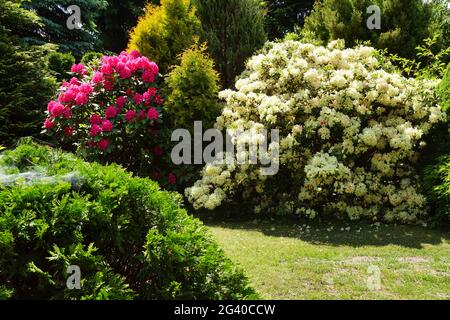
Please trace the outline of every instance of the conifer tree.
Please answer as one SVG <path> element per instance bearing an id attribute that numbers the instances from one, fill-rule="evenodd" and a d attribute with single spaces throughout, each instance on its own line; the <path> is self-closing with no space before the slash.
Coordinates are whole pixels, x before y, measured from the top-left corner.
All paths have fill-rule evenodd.
<path id="1" fill-rule="evenodd" d="M 415 48 L 431 35 L 430 30 L 433 8 L 432 3 L 420 0 L 322 0 L 316 2 L 310 16 L 306 18 L 303 32 L 309 32 L 314 39 L 319 39 L 324 43 L 337 39 L 344 39 L 347 46 L 353 46 L 357 41 L 368 40 L 377 48 L 386 49 L 391 53 L 410 58 L 416 54 Z M 380 29 L 369 29 L 366 22 L 376 11 L 367 12 L 369 7 L 374 5 L 380 7 Z"/>
<path id="2" fill-rule="evenodd" d="M 33 12 L 23 9 L 20 5 L 20 1 L 0 1 L 0 122 L 0 144 L 7 145 L 13 144 L 18 138 L 23 136 L 38 135 L 41 129 L 43 111 L 47 102 L 55 90 L 55 81 L 49 70 L 46 55 L 53 51 L 47 46 L 29 46 L 24 43 L 23 39 L 18 36 L 27 28 L 40 25 L 39 19 Z"/>
<path id="3" fill-rule="evenodd" d="M 193 45 L 198 38 L 200 27 L 200 22 L 195 14 L 195 8 L 190 0 L 161 0 L 161 5 L 157 6 L 149 4 L 146 9 L 145 15 L 141 17 L 136 27 L 132 30 L 128 47 L 129 50 L 136 50 L 156 62 L 159 66 L 162 73 L 166 73 L 169 67 L 178 63 L 178 56 L 187 48 Z"/>
<path id="4" fill-rule="evenodd" d="M 244 69 L 246 60 L 262 47 L 265 42 L 267 37 L 264 27 L 264 13 L 259 1 L 255 0 L 194 0 L 197 10 L 197 14 L 200 19 L 202 27 L 202 40 L 207 42 L 209 51 L 217 66 L 217 69 L 221 76 L 223 86 L 227 88 L 232 86 L 236 78 Z"/>

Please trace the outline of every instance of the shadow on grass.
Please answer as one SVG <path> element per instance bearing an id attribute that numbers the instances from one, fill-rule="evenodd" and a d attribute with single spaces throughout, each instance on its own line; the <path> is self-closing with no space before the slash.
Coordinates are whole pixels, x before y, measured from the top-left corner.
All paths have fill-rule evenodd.
<path id="1" fill-rule="evenodd" d="M 300 240 L 314 244 L 325 244 L 337 246 L 351 246 L 358 247 L 370 245 L 371 246 L 379 246 L 394 245 L 412 248 L 421 248 L 427 244 L 435 245 L 444 242 L 450 242 L 450 231 L 448 225 L 441 228 L 433 228 L 414 225 L 389 225 L 381 223 L 379 226 L 369 222 L 352 222 L 338 221 L 326 222 L 296 219 L 265 219 L 233 218 L 202 213 L 197 216 L 208 226 L 261 232 L 267 236 L 296 238 Z"/>

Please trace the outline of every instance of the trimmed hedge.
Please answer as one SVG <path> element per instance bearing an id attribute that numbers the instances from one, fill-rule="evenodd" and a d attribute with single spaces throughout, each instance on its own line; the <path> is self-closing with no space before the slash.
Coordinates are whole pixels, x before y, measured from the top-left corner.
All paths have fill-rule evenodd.
<path id="1" fill-rule="evenodd" d="M 257 297 L 244 276 L 224 255 L 200 221 L 191 217 L 181 207 L 179 194 L 161 191 L 157 183 L 143 178 L 136 178 L 116 165 L 105 166 L 85 163 L 70 154 L 25 141 L 14 150 L 5 152 L 0 161 L 0 298 L 27 299 L 198 299 L 237 299 Z M 65 284 L 69 276 L 66 271 L 69 265 L 78 265 L 81 271 L 81 290 L 69 290 Z"/>

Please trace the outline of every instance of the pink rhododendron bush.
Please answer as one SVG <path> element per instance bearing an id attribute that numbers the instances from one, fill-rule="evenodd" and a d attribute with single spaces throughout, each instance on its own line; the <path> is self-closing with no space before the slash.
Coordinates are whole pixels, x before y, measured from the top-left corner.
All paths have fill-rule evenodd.
<path id="1" fill-rule="evenodd" d="M 157 64 L 140 55 L 136 50 L 130 53 L 123 52 L 118 56 L 104 56 L 101 61 L 94 61 L 88 66 L 81 64 L 74 64 L 71 69 L 73 76 L 71 80 L 62 84 L 58 92 L 57 99 L 49 102 L 44 128 L 62 145 L 75 145 L 79 153 L 88 159 L 103 162 L 117 162 L 131 171 L 150 176 L 164 184 L 172 185 L 176 184 L 176 175 L 169 170 L 170 150 L 164 150 L 168 129 L 164 127 L 161 113 L 163 101 L 157 86 L 159 71 Z"/>
<path id="2" fill-rule="evenodd" d="M 293 41 L 269 43 L 262 52 L 249 60 L 246 70 L 236 84 L 237 91 L 227 90 L 220 93 L 227 104 L 216 125 L 220 129 L 242 129 L 258 133 L 262 130 L 280 129 L 280 143 L 269 145 L 269 153 L 278 149 L 280 170 L 276 175 L 261 175 L 260 165 L 222 163 L 211 163 L 204 168 L 201 179 L 185 193 L 195 207 L 213 209 L 228 201 L 239 200 L 251 204 L 256 213 L 298 214 L 310 217 L 330 215 L 350 219 L 366 218 L 376 220 L 411 222 L 426 214 L 426 199 L 422 194 L 414 166 L 425 144 L 423 138 L 435 124 L 445 119 L 434 93 L 435 81 L 402 78 L 373 48 L 362 46 L 345 50 L 341 42 L 332 42 L 327 48 Z"/>

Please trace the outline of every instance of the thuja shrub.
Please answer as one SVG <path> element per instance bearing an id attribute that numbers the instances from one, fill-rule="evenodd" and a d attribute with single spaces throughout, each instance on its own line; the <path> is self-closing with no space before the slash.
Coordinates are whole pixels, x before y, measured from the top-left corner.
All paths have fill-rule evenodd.
<path id="1" fill-rule="evenodd" d="M 205 207 L 212 210 L 225 202 L 242 198 L 253 206 L 254 212 L 305 215 L 311 218 L 330 215 L 352 219 L 363 218 L 410 222 L 425 214 L 425 198 L 421 193 L 414 165 L 424 145 L 423 138 L 434 125 L 444 120 L 445 116 L 437 102 L 435 87 L 438 82 L 404 78 L 388 65 L 384 65 L 378 53 L 372 47 L 360 46 L 353 49 L 344 49 L 341 41 L 331 43 L 327 48 L 294 41 L 287 41 L 280 43 L 269 43 L 261 53 L 249 60 L 246 70 L 236 84 L 237 91 L 227 90 L 219 94 L 228 102 L 216 124 L 218 128 L 240 128 L 254 131 L 253 139 L 260 140 L 259 134 L 264 129 L 279 129 L 280 144 L 271 143 L 268 149 L 269 155 L 279 151 L 279 173 L 272 176 L 263 176 L 260 171 L 260 165 L 210 164 L 204 168 L 202 179 L 185 192 L 196 208 Z"/>
<path id="2" fill-rule="evenodd" d="M 27 299 L 239 299 L 256 297 L 242 272 L 233 265 L 224 255 L 200 221 L 191 217 L 179 206 L 180 198 L 178 194 L 161 191 L 157 183 L 145 178 L 136 178 L 116 165 L 104 166 L 97 163 L 85 163 L 73 155 L 24 141 L 17 149 L 5 152 L 0 161 L 0 298 Z M 80 290 L 68 290 L 67 283 L 69 266 L 78 266 L 81 274 Z"/>
<path id="3" fill-rule="evenodd" d="M 217 117 L 221 112 L 221 107 L 218 100 L 219 84 L 219 76 L 214 67 L 214 63 L 207 53 L 206 45 L 196 45 L 183 52 L 180 56 L 180 65 L 175 66 L 168 75 L 165 80 L 166 102 L 164 105 L 164 110 L 168 117 L 174 128 L 183 128 L 192 129 L 195 121 L 202 121 L 205 128 L 212 128 Z"/>
<path id="4" fill-rule="evenodd" d="M 194 44 L 200 33 L 200 21 L 195 14 L 196 10 L 191 0 L 161 0 L 159 5 L 148 4 L 146 7 L 145 15 L 140 18 L 136 26 L 131 32 L 128 47 L 129 50 L 137 50 L 146 56 L 158 62 L 164 75 L 171 66 L 178 63 L 178 55 Z"/>
<path id="5" fill-rule="evenodd" d="M 0 5 L 0 134 L 0 143 L 9 146 L 15 145 L 20 137 L 29 136 L 39 137 L 40 127 L 40 115 L 46 103 L 56 88 L 56 82 L 48 65 L 47 55 L 53 50 L 53 46 L 25 46 L 23 36 L 25 28 L 40 29 L 40 20 L 34 12 L 25 9 L 20 5 L 25 1 L 7 1 L 1 0 Z"/>
<path id="6" fill-rule="evenodd" d="M 156 63 L 141 55 L 136 50 L 129 53 L 123 52 L 118 56 L 104 56 L 101 61 L 94 59 L 92 63 L 86 66 L 82 63 L 73 65 L 71 71 L 73 76 L 69 82 L 64 82 L 58 92 L 57 99 L 49 102 L 44 124 L 45 130 L 63 146 L 75 146 L 77 150 L 85 159 L 103 162 L 115 162 L 140 175 L 148 175 L 158 179 L 165 185 L 170 186 L 176 184 L 176 176 L 169 170 L 170 158 L 168 150 L 164 150 L 168 130 L 162 119 L 162 109 L 163 99 L 159 93 L 158 85 L 159 69 Z"/>

